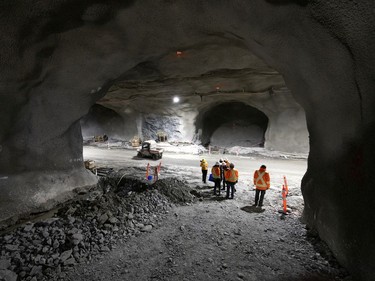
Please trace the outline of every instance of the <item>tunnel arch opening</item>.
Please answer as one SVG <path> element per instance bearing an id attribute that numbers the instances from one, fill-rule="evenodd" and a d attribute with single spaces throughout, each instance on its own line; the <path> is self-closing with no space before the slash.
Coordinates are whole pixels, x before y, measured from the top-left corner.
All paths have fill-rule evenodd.
<path id="1" fill-rule="evenodd" d="M 2 120 L 1 167 L 3 173 L 21 175 L 23 179 L 13 184 L 17 187 L 23 187 L 28 177 L 36 181 L 32 186 L 39 186 L 39 178 L 35 173 L 44 174 L 52 167 L 63 174 L 67 166 L 76 169 L 76 178 L 87 178 L 79 184 L 75 181 L 58 186 L 58 190 L 68 190 L 73 186 L 85 185 L 93 182 L 84 172 L 82 166 L 82 149 L 76 145 L 80 140 L 80 128 L 77 121 L 99 95 L 91 88 L 118 76 L 125 65 L 129 67 L 141 59 L 159 54 L 166 50 L 188 45 L 195 45 L 203 36 L 233 38 L 252 48 L 283 74 L 306 111 L 311 135 L 310 142 L 309 170 L 304 185 L 306 191 L 308 220 L 336 250 L 336 254 L 356 271 L 362 271 L 363 275 L 375 274 L 367 265 L 372 263 L 375 251 L 366 249 L 360 252 L 353 240 L 370 237 L 370 229 L 366 232 L 355 230 L 369 218 L 359 220 L 352 204 L 341 203 L 342 198 L 348 198 L 358 212 L 366 205 L 364 199 L 352 200 L 352 187 L 356 188 L 356 183 L 341 182 L 347 173 L 337 165 L 351 159 L 351 150 L 343 150 L 343 145 L 353 142 L 360 143 L 360 149 L 366 157 L 362 166 L 371 175 L 374 166 L 371 161 L 373 137 L 371 126 L 373 119 L 373 85 L 372 42 L 373 18 L 370 12 L 362 15 L 359 11 L 370 11 L 371 1 L 354 1 L 350 4 L 330 1 L 321 1 L 315 5 L 299 6 L 293 5 L 294 1 L 282 1 L 288 5 L 279 5 L 270 0 L 253 7 L 246 2 L 214 5 L 208 1 L 200 6 L 200 18 L 196 16 L 196 7 L 190 4 L 171 11 L 168 1 L 158 7 L 156 16 L 155 6 L 129 5 L 129 10 L 120 11 L 112 23 L 97 29 L 93 23 L 100 22 L 101 16 L 87 17 L 94 9 L 89 7 L 92 1 L 87 1 L 87 12 L 82 15 L 74 13 L 74 20 L 66 13 L 59 13 L 60 5 L 55 6 L 46 14 L 41 6 L 36 10 L 31 1 L 22 9 L 16 9 L 11 5 L 4 7 L 5 31 L 11 31 L 15 39 L 20 34 L 29 34 L 25 40 L 3 40 L 7 53 L 4 70 L 5 80 L 1 105 L 6 113 Z M 330 206 L 329 213 L 336 214 L 341 219 L 334 219 L 323 212 L 324 202 Z M 361 189 L 372 191 L 372 178 Z M 27 26 L 34 26 L 33 32 L 24 32 Z M 15 195 L 14 188 L 9 182 L 10 194 Z M 354 21 L 359 15 L 369 20 Z M 47 28 L 58 22 L 58 29 Z M 109 22 L 111 13 L 103 13 Z M 168 32 L 156 32 L 167 26 Z M 234 53 L 226 47 L 222 49 L 227 53 Z M 33 170 L 32 176 L 22 174 Z M 23 15 L 28 10 L 33 17 Z M 334 196 L 335 190 L 344 196 Z M 40 9 L 41 18 L 34 12 Z M 19 191 L 20 197 L 27 193 Z M 178 19 L 179 24 L 170 24 Z M 16 22 L 8 19 L 17 18 Z M 325 195 L 326 201 L 321 200 Z M 372 137 L 364 138 L 368 134 Z"/>
<path id="2" fill-rule="evenodd" d="M 87 115 L 84 116 L 80 121 L 81 126 L 82 136 L 84 140 L 92 138 L 93 136 L 102 135 L 106 134 L 112 137 L 120 139 L 125 137 L 124 133 L 125 123 L 122 117 L 115 111 L 99 104 L 94 104 L 90 109 Z M 130 126 L 130 123 L 125 125 Z"/>
<path id="3" fill-rule="evenodd" d="M 201 130 L 201 141 L 204 146 L 212 145 L 221 147 L 232 146 L 259 147 L 264 147 L 265 139 L 265 135 L 268 125 L 269 119 L 264 113 L 256 108 L 241 102 L 235 101 L 230 101 L 226 102 L 220 103 L 201 111 L 197 118 L 195 124 L 198 132 Z"/>

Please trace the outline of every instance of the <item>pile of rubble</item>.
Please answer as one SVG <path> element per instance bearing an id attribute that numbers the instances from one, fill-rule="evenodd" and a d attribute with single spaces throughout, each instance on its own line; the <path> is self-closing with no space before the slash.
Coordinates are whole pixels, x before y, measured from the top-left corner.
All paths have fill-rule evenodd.
<path id="1" fill-rule="evenodd" d="M 53 280 L 64 279 L 64 271 L 78 263 L 87 263 L 112 249 L 118 241 L 147 232 L 160 225 L 164 214 L 168 213 L 174 203 L 185 203 L 193 200 L 189 187 L 183 182 L 173 179 L 167 178 L 151 184 L 135 178 L 126 178 L 114 173 L 111 177 L 100 181 L 97 189 L 85 195 L 81 198 L 67 204 L 58 209 L 52 217 L 42 220 L 27 223 L 0 235 L 0 280 L 33 280 Z"/>

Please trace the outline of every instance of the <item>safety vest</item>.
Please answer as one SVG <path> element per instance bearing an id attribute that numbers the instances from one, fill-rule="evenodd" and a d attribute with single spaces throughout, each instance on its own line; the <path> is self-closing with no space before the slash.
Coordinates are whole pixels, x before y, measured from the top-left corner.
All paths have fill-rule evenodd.
<path id="1" fill-rule="evenodd" d="M 213 178 L 220 178 L 220 167 L 218 166 L 214 166 L 213 168 L 212 166 L 211 172 L 213 176 Z"/>
<path id="2" fill-rule="evenodd" d="M 238 170 L 234 169 L 230 169 L 226 171 L 225 172 L 225 177 L 226 181 L 234 183 L 234 182 L 238 181 Z"/>
<path id="3" fill-rule="evenodd" d="M 269 175 L 265 170 L 261 169 L 260 170 L 256 170 L 254 174 L 254 184 L 256 185 L 256 189 L 261 190 L 265 190 L 269 189 L 270 185 L 270 179 Z"/>

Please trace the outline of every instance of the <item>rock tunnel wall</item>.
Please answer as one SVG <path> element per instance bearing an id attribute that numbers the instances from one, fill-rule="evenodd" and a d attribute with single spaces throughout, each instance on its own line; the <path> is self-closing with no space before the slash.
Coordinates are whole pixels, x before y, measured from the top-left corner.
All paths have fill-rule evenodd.
<path id="1" fill-rule="evenodd" d="M 205 104 L 198 107 L 199 113 L 196 117 L 196 131 L 202 130 L 202 142 L 205 143 L 209 142 L 214 129 L 221 124 L 225 124 L 232 120 L 240 121 L 241 120 L 245 121 L 244 125 L 239 123 L 237 129 L 242 131 L 246 130 L 246 126 L 254 126 L 255 139 L 249 143 L 252 137 L 251 135 L 243 136 L 243 133 L 238 133 L 239 140 L 233 140 L 223 141 L 220 135 L 221 145 L 240 145 L 242 137 L 246 137 L 247 143 L 242 143 L 245 146 L 260 146 L 272 150 L 287 152 L 308 153 L 308 136 L 303 109 L 295 102 L 288 89 L 283 88 L 279 90 L 273 90 L 271 94 L 268 91 L 264 93 L 250 94 L 240 93 L 220 96 L 220 102 L 217 102 L 218 98 L 214 96 L 205 98 Z M 234 102 L 243 105 L 236 109 L 231 106 Z M 210 116 L 215 112 L 215 108 L 221 112 L 220 116 L 216 115 Z M 246 111 L 246 107 L 249 112 L 246 116 L 242 116 L 239 112 Z M 236 134 L 232 121 L 232 129 L 231 134 Z M 259 113 L 251 117 L 251 111 Z M 207 125 L 216 122 L 216 127 Z M 208 121 L 211 116 L 215 120 Z M 218 136 L 215 133 L 213 137 Z M 259 114 L 260 118 L 256 118 Z M 235 118 L 233 120 L 229 117 Z"/>
<path id="2" fill-rule="evenodd" d="M 133 93 L 121 92 L 121 102 L 115 104 L 111 103 L 114 98 L 110 93 L 98 102 L 123 115 L 123 119 L 127 122 L 125 132 L 131 131 L 137 123 L 137 130 L 134 134 L 128 135 L 129 139 L 136 135 L 144 139 L 156 139 L 158 130 L 166 132 L 169 140 L 187 142 L 196 141 L 206 145 L 212 141 L 211 145 L 225 147 L 235 146 L 262 147 L 283 152 L 296 153 L 308 153 L 309 149 L 307 128 L 303 109 L 295 100 L 288 89 L 284 87 L 279 89 L 257 93 L 236 93 L 216 92 L 203 98 L 198 97 L 195 93 L 184 95 L 180 104 L 172 104 L 173 95 L 164 97 L 151 97 L 147 99 L 134 97 Z M 236 139 L 231 140 L 223 135 L 228 133 L 229 129 L 232 137 L 236 133 Z M 258 112 L 261 117 L 251 116 L 251 112 Z M 233 108 L 232 104 L 238 104 L 241 108 Z M 238 124 L 234 131 L 233 124 Z"/>
<path id="3" fill-rule="evenodd" d="M 12 210 L 19 213 L 34 209 L 51 200 L 51 196 L 39 197 L 45 189 L 53 190 L 55 198 L 72 188 L 94 184 L 96 180 L 83 169 L 79 121 L 94 103 L 104 95 L 115 80 L 144 61 L 154 61 L 179 49 L 194 50 L 204 45 L 234 47 L 243 50 L 249 49 L 283 75 L 287 85 L 306 113 L 310 150 L 308 168 L 302 185 L 305 202 L 305 218 L 309 226 L 318 230 L 319 234 L 328 244 L 343 265 L 347 267 L 358 280 L 375 280 L 375 247 L 373 240 L 375 214 L 371 211 L 374 204 L 375 167 L 373 163 L 375 135 L 374 104 L 375 73 L 374 4 L 372 0 L 352 1 L 333 0 L 291 1 L 256 0 L 252 1 L 113 1 L 109 4 L 103 1 L 34 1 L 8 1 L 1 4 L 1 43 L 0 124 L 1 220 L 13 215 L 5 211 L 6 202 L 23 203 L 22 209 Z M 55 179 L 46 186 L 46 176 Z M 179 70 L 174 77 L 183 75 Z M 204 65 L 209 65 L 212 61 L 206 60 Z"/>

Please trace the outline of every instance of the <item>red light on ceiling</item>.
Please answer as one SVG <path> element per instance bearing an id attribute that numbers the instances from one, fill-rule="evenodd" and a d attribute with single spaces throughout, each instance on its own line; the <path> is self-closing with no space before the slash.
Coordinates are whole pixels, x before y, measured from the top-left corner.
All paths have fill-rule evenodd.
<path id="1" fill-rule="evenodd" d="M 182 51 L 176 51 L 176 53 L 177 57 L 181 57 L 182 53 Z"/>

